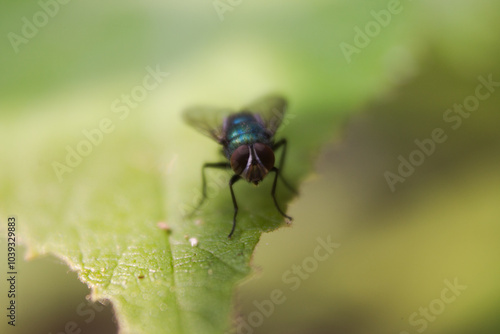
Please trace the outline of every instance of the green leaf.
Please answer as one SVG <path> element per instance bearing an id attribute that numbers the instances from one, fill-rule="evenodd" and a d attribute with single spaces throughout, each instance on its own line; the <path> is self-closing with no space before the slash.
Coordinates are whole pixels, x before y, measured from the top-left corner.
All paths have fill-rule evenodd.
<path id="1" fill-rule="evenodd" d="M 231 302 L 236 283 L 250 274 L 249 261 L 262 232 L 277 229 L 284 221 L 275 208 L 270 195 L 271 177 L 258 187 L 240 182 L 234 188 L 241 208 L 233 239 L 228 239 L 233 212 L 227 184 L 230 174 L 224 171 L 209 172 L 209 199 L 194 218 L 185 218 L 185 212 L 200 198 L 201 168 L 206 156 L 218 162 L 222 157 L 216 153 L 217 145 L 181 123 L 179 112 L 172 112 L 161 119 L 162 131 L 155 131 L 152 125 L 157 120 L 156 116 L 122 120 L 113 113 L 107 116 L 87 115 L 89 121 L 73 113 L 51 123 L 54 115 L 47 111 L 43 117 L 3 119 L 0 140 L 13 144 L 4 148 L 1 157 L 4 179 L 0 187 L 2 198 L 1 214 L 13 213 L 17 215 L 21 235 L 32 256 L 50 253 L 63 259 L 91 289 L 93 299 L 108 299 L 113 303 L 122 332 L 219 333 L 230 328 Z M 289 139 L 289 150 L 284 174 L 296 187 L 310 169 L 320 143 L 331 136 L 334 113 L 309 113 L 292 108 L 289 112 L 292 117 L 279 133 Z M 278 197 L 283 207 L 294 195 L 281 184 L 278 188 Z M 96 129 L 103 121 L 109 133 Z M 170 231 L 159 228 L 160 222 L 169 226 Z M 72 172 L 60 172 L 63 164 Z M 311 124 L 329 124 L 317 128 Z"/>

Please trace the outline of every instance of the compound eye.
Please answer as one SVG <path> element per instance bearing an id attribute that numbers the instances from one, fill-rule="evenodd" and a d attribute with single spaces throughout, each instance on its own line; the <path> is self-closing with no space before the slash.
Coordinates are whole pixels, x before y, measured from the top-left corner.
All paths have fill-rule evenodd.
<path id="1" fill-rule="evenodd" d="M 275 160 L 275 156 L 273 150 L 268 146 L 264 144 L 260 143 L 255 143 L 254 146 L 255 151 L 259 159 L 265 168 L 269 171 L 274 167 Z"/>
<path id="2" fill-rule="evenodd" d="M 232 154 L 230 159 L 231 167 L 235 173 L 235 174 L 240 175 L 245 169 L 247 165 L 250 153 L 249 147 L 246 145 L 242 145 L 237 148 Z"/>

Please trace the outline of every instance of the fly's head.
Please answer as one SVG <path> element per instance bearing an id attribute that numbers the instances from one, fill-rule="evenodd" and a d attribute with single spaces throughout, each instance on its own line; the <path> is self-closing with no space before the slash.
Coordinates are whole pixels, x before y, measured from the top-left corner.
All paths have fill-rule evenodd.
<path id="1" fill-rule="evenodd" d="M 230 160 L 231 166 L 234 172 L 253 184 L 258 185 L 271 170 L 273 169 L 275 161 L 275 156 L 273 150 L 267 145 L 260 143 L 256 143 L 252 145 L 241 145 L 232 153 Z"/>

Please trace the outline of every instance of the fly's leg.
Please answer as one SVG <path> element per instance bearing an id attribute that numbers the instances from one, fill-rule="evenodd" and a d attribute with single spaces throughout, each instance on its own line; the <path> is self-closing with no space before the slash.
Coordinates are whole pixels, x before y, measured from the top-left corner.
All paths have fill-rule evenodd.
<path id="1" fill-rule="evenodd" d="M 207 168 L 222 169 L 226 169 L 231 167 L 230 163 L 226 162 L 220 162 L 218 163 L 205 163 L 202 168 L 202 197 L 200 201 L 196 207 L 194 209 L 188 216 L 192 216 L 202 205 L 205 201 L 207 197 L 206 190 L 206 178 L 205 169 Z"/>
<path id="2" fill-rule="evenodd" d="M 282 147 L 282 151 L 279 164 L 278 171 L 283 171 L 283 168 L 286 156 L 287 148 L 287 140 L 285 139 L 280 139 L 274 146 L 274 150 L 276 150 Z M 298 191 L 288 183 L 288 181 L 283 177 L 282 173 L 277 172 L 281 180 L 287 188 L 295 194 L 298 195 Z"/>
<path id="3" fill-rule="evenodd" d="M 275 194 L 276 190 L 277 182 L 280 172 L 280 171 L 278 168 L 274 167 L 273 168 L 271 171 L 276 173 L 273 183 L 271 194 L 274 201 L 275 206 L 281 215 L 291 221 L 293 220 L 293 218 L 285 214 L 279 206 L 277 202 Z"/>
<path id="4" fill-rule="evenodd" d="M 238 211 L 238 207 L 236 199 L 234 193 L 233 188 L 233 184 L 242 178 L 238 175 L 233 175 L 229 182 L 229 185 L 232 199 L 233 203 L 234 209 L 233 223 L 232 228 L 228 236 L 228 238 L 231 238 L 235 230 L 236 224 L 236 219 Z"/>

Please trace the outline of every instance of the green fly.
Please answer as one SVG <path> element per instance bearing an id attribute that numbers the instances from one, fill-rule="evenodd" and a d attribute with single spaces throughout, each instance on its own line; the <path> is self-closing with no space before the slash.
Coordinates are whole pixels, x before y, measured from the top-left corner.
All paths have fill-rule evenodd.
<path id="1" fill-rule="evenodd" d="M 277 130 L 282 123 L 286 111 L 287 103 L 285 99 L 279 96 L 267 96 L 254 102 L 240 111 L 236 112 L 226 109 L 203 107 L 193 107 L 184 111 L 183 117 L 186 122 L 197 130 L 213 139 L 223 147 L 223 153 L 228 162 L 205 163 L 202 168 L 202 199 L 194 211 L 198 209 L 206 199 L 206 183 L 205 168 L 231 169 L 235 174 L 228 180 L 234 209 L 232 228 L 228 236 L 230 238 L 235 230 L 238 207 L 232 186 L 239 180 L 243 179 L 257 185 L 271 172 L 275 173 L 271 194 L 276 208 L 281 215 L 291 222 L 291 217 L 285 214 L 278 204 L 275 196 L 278 176 L 282 180 L 286 187 L 296 193 L 296 192 L 281 175 L 287 148 L 287 139 L 275 141 L 274 137 Z M 282 148 L 281 158 L 278 167 L 275 166 L 275 150 Z"/>

